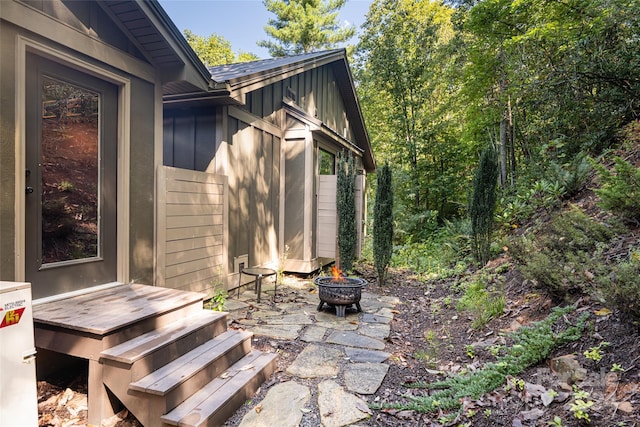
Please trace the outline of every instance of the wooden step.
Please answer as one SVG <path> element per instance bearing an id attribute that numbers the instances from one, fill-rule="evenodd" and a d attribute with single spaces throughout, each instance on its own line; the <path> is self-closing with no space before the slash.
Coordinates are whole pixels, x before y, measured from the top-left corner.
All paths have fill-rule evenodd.
<path id="1" fill-rule="evenodd" d="M 170 412 L 162 416 L 160 420 L 169 425 L 186 427 L 220 426 L 251 396 L 255 393 L 260 386 L 271 374 L 275 368 L 276 353 L 263 353 L 259 351 L 253 351 L 237 362 L 230 368 L 205 386 Z"/>
<path id="2" fill-rule="evenodd" d="M 155 395 L 163 397 L 167 408 L 173 408 L 200 389 L 214 378 L 218 376 L 251 351 L 251 341 L 252 333 L 241 331 L 235 331 L 229 330 L 211 340 L 143 378 L 129 385 L 129 390 Z"/>
<path id="3" fill-rule="evenodd" d="M 100 361 L 105 364 L 113 365 L 123 369 L 129 369 L 133 371 L 132 365 L 136 364 L 135 372 L 129 381 L 136 381 L 151 372 L 163 366 L 226 331 L 226 313 L 202 310 L 195 314 L 181 319 L 170 324 L 142 335 L 118 345 L 102 351 L 100 355 Z"/>

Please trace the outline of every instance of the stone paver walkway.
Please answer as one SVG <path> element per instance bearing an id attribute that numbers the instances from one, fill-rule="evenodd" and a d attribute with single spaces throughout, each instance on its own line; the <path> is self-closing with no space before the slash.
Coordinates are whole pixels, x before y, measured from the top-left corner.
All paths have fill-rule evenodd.
<path id="1" fill-rule="evenodd" d="M 265 336 L 277 340 L 298 340 L 306 345 L 284 372 L 277 372 L 273 376 L 281 376 L 282 381 L 271 387 L 261 401 L 251 401 L 251 407 L 242 420 L 240 427 L 274 426 L 291 427 L 320 424 L 326 427 L 339 427 L 353 424 L 369 418 L 371 412 L 368 406 L 367 396 L 375 393 L 384 379 L 389 367 L 385 362 L 391 355 L 384 351 L 385 339 L 389 336 L 394 307 L 400 302 L 397 298 L 375 295 L 363 290 L 360 304 L 364 312 L 360 313 L 348 308 L 346 318 L 338 318 L 333 309 L 325 307 L 321 313 L 316 310 L 319 303 L 317 289 L 311 281 L 287 277 L 284 284 L 279 285 L 277 299 L 273 302 L 273 284 L 264 282 L 261 303 L 257 303 L 255 292 L 246 289 L 237 299 L 229 299 L 225 305 L 231 326 L 253 332 L 255 336 Z M 305 415 L 312 412 L 312 407 L 319 408 L 320 420 L 305 420 Z"/>

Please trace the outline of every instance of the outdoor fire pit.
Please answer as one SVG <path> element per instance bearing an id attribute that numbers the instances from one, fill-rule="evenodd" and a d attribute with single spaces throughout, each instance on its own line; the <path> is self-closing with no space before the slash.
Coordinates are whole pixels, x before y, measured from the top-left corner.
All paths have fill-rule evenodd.
<path id="1" fill-rule="evenodd" d="M 316 310 L 321 311 L 325 303 L 336 308 L 336 315 L 339 317 L 345 317 L 345 309 L 355 304 L 357 311 L 362 312 L 360 304 L 361 296 L 361 290 L 367 283 L 364 279 L 353 277 L 343 277 L 341 271 L 333 267 L 332 270 L 333 276 L 320 276 L 315 278 L 314 283 L 319 287 L 319 292 L 320 304 Z"/>

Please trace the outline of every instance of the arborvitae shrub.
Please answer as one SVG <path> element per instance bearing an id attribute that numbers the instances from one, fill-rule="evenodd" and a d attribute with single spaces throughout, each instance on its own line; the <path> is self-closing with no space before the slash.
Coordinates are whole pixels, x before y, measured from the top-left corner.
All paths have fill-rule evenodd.
<path id="1" fill-rule="evenodd" d="M 474 177 L 473 184 L 473 193 L 470 208 L 474 253 L 475 260 L 484 265 L 489 260 L 490 252 L 491 235 L 494 219 L 493 217 L 497 198 L 496 191 L 498 172 L 498 163 L 497 154 L 493 147 L 488 147 L 482 152 L 479 165 Z"/>
<path id="2" fill-rule="evenodd" d="M 374 208 L 373 243 L 374 264 L 377 272 L 379 285 L 384 285 L 386 281 L 388 269 L 393 250 L 393 200 L 392 177 L 391 170 L 387 162 L 379 171 L 377 177 L 377 181 L 376 196 Z"/>
<path id="3" fill-rule="evenodd" d="M 357 237 L 355 199 L 355 184 L 356 172 L 354 158 L 352 153 L 345 154 L 340 152 L 338 156 L 337 194 L 338 236 L 339 266 L 345 272 L 351 271 L 356 257 Z"/>

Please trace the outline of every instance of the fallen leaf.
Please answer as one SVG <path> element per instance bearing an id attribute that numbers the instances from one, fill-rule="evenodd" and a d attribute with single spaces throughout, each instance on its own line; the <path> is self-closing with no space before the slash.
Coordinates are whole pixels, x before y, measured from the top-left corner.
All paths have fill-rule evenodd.
<path id="1" fill-rule="evenodd" d="M 520 414 L 525 421 L 537 420 L 538 419 L 544 415 L 544 411 L 540 409 L 536 408 L 533 409 L 528 411 L 522 411 Z"/>
<path id="2" fill-rule="evenodd" d="M 596 310 L 594 313 L 598 316 L 606 316 L 611 314 L 613 312 L 607 308 L 601 308 L 603 309 Z"/>
<path id="3" fill-rule="evenodd" d="M 262 404 L 260 404 L 255 407 L 255 412 L 259 414 L 262 410 Z"/>
<path id="4" fill-rule="evenodd" d="M 414 417 L 414 411 L 410 410 L 402 410 L 404 411 L 400 411 L 394 414 L 395 417 L 399 419 L 413 419 Z"/>
<path id="5" fill-rule="evenodd" d="M 356 404 L 356 409 L 360 410 L 362 412 L 372 415 L 372 412 L 370 408 L 365 403 L 361 401 L 357 401 Z"/>
<path id="6" fill-rule="evenodd" d="M 225 379 L 229 377 L 229 373 L 228 371 L 223 373 L 220 376 L 221 379 Z"/>
<path id="7" fill-rule="evenodd" d="M 311 409 L 304 407 L 306 408 L 300 408 L 301 412 L 306 413 L 307 413 L 311 412 Z"/>
<path id="8" fill-rule="evenodd" d="M 74 393 L 71 389 L 67 388 L 61 397 L 58 403 L 59 408 L 60 407 L 64 406 L 67 402 L 73 398 L 74 394 Z"/>
<path id="9" fill-rule="evenodd" d="M 617 404 L 617 409 L 628 414 L 632 413 L 634 412 L 634 408 L 632 404 L 629 402 L 624 401 L 626 402 L 621 402 Z"/>
<path id="10" fill-rule="evenodd" d="M 391 313 L 396 314 L 400 314 L 400 311 L 396 310 L 391 310 Z"/>
<path id="11" fill-rule="evenodd" d="M 554 399 L 557 394 L 557 392 L 553 392 L 552 390 L 547 391 L 541 395 L 541 399 L 544 406 L 548 406 L 552 403 Z"/>
<path id="12" fill-rule="evenodd" d="M 252 364 L 249 364 L 245 365 L 238 370 L 243 371 L 250 369 L 253 369 L 254 367 L 254 365 Z"/>

